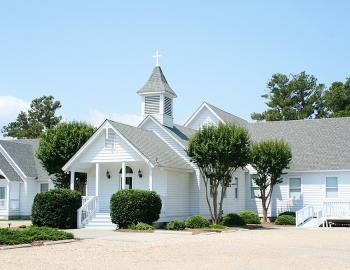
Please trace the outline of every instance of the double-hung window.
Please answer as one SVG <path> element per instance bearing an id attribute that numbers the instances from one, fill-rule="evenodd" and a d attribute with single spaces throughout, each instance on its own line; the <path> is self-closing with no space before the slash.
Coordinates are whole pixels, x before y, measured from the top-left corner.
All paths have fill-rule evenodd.
<path id="1" fill-rule="evenodd" d="M 257 175 L 251 175 L 251 199 L 255 199 L 256 197 L 260 195 L 259 188 L 259 187 L 255 182 L 256 177 L 257 179 Z"/>
<path id="2" fill-rule="evenodd" d="M 234 189 L 234 198 L 237 199 L 238 199 L 238 177 L 234 177 L 232 181 L 232 186 Z"/>
<path id="3" fill-rule="evenodd" d="M 338 196 L 338 178 L 336 177 L 326 177 L 326 198 L 337 198 Z"/>
<path id="4" fill-rule="evenodd" d="M 40 193 L 43 193 L 48 191 L 49 189 L 49 184 L 47 183 L 41 183 L 40 186 Z"/>
<path id="5" fill-rule="evenodd" d="M 0 187 L 0 209 L 3 208 L 5 208 L 5 204 L 6 200 L 5 202 L 6 194 L 6 188 L 4 187 Z"/>
<path id="6" fill-rule="evenodd" d="M 301 178 L 290 178 L 289 181 L 289 194 L 290 198 L 300 198 L 301 192 Z"/>

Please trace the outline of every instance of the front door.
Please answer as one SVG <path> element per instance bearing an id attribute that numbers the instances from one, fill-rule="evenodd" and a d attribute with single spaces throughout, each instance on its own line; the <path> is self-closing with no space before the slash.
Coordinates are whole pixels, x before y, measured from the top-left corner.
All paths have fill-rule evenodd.
<path id="1" fill-rule="evenodd" d="M 125 189 L 132 189 L 133 185 L 132 187 L 132 176 L 126 176 L 125 179 Z M 120 189 L 122 189 L 122 177 L 120 177 Z"/>

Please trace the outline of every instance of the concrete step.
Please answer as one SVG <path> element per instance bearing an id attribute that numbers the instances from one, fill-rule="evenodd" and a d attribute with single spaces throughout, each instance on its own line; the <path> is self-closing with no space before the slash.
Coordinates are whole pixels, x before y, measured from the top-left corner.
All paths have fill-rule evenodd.
<path id="1" fill-rule="evenodd" d="M 105 228 L 108 227 L 115 228 L 116 226 L 116 225 L 112 223 L 111 218 L 109 213 L 96 213 L 95 217 L 92 218 L 85 226 L 86 228 L 90 228 L 92 227 L 96 228 L 101 227 Z"/>

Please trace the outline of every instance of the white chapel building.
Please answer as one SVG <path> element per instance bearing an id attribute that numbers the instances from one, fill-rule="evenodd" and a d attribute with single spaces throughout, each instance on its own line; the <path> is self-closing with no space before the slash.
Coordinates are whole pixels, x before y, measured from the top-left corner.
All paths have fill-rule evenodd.
<path id="1" fill-rule="evenodd" d="M 269 139 L 284 139 L 291 146 L 293 158 L 289 168 L 283 176 L 283 182 L 275 187 L 268 215 L 273 217 L 284 211 L 299 211 L 297 218 L 297 225 L 301 225 L 311 218 L 318 225 L 323 216 L 331 210 L 333 215 L 350 217 L 350 118 L 341 118 L 251 123 L 204 101 L 183 125 L 175 124 L 173 101 L 177 96 L 168 83 L 159 65 L 157 65 L 146 83 L 136 94 L 140 95 L 143 121 L 136 127 L 106 119 L 93 135 L 62 169 L 67 172 L 71 172 L 71 189 L 74 185 L 75 172 L 87 173 L 86 195 L 78 212 L 78 227 L 105 225 L 110 224 L 109 211 L 111 195 L 122 189 L 142 189 L 156 191 L 162 199 L 162 208 L 159 222 L 167 222 L 173 219 L 185 219 L 191 215 L 198 214 L 209 217 L 208 207 L 205 198 L 204 186 L 198 169 L 186 154 L 186 150 L 190 136 L 203 125 L 223 123 L 231 123 L 247 128 L 254 142 Z M 22 217 L 29 216 L 31 207 L 35 194 L 52 188 L 52 183 L 35 156 L 38 141 L 28 140 L 0 141 L 0 218 Z M 236 171 L 233 176 L 232 184 L 227 191 L 223 210 L 224 214 L 244 210 L 253 210 L 261 214 L 261 203 L 254 195 L 259 191 L 252 180 L 256 172 L 250 165 Z"/>

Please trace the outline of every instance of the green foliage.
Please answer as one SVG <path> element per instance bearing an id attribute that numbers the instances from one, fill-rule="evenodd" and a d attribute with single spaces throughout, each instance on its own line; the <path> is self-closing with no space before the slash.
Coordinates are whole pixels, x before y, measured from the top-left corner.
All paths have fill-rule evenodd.
<path id="1" fill-rule="evenodd" d="M 193 215 L 195 216 L 191 216 L 186 219 L 185 224 L 187 228 L 200 228 L 209 227 L 209 223 L 210 224 L 208 220 L 202 216 L 198 215 Z"/>
<path id="2" fill-rule="evenodd" d="M 296 221 L 295 217 L 290 215 L 281 215 L 276 219 L 275 224 L 278 225 L 295 225 Z"/>
<path id="3" fill-rule="evenodd" d="M 32 208 L 32 219 L 33 225 L 40 226 L 45 226 L 49 227 L 65 229 L 72 228 L 76 228 L 77 224 L 77 211 L 81 206 L 82 201 L 81 196 L 79 192 L 66 189 L 52 189 L 47 192 L 39 193 L 35 196 Z"/>
<path id="4" fill-rule="evenodd" d="M 251 116 L 252 119 L 261 121 L 262 120 L 271 121 L 304 119 L 316 117 L 317 118 L 327 117 L 322 98 L 325 86 L 323 84 L 319 84 L 314 76 L 306 74 L 304 71 L 298 74 L 287 76 L 288 75 L 278 73 L 273 75 L 269 82 L 267 83 L 268 93 L 261 96 L 267 100 L 266 105 L 270 108 L 262 113 L 253 113 Z"/>
<path id="5" fill-rule="evenodd" d="M 212 229 L 217 229 L 221 230 L 222 229 L 227 229 L 227 226 L 225 226 L 221 224 L 211 224 L 209 227 Z"/>
<path id="6" fill-rule="evenodd" d="M 273 190 L 274 186 L 282 182 L 281 176 L 282 176 L 284 170 L 289 168 L 289 164 L 292 158 L 291 150 L 288 144 L 282 140 L 268 140 L 253 144 L 251 148 L 251 160 L 250 164 L 257 170 L 257 174 L 254 180 L 256 184 L 259 188 L 260 194 L 257 198 L 261 199 L 262 203 L 263 212 L 263 216 L 265 223 L 267 220 L 267 210 L 269 206 L 271 201 L 271 197 Z"/>
<path id="7" fill-rule="evenodd" d="M 56 241 L 60 240 L 73 239 L 74 237 L 72 233 L 70 233 L 47 227 L 41 227 L 31 226 L 26 228 L 20 229 L 22 228 L 0 228 L 0 245 L 14 245 L 30 243 L 34 241 L 45 240 Z"/>
<path id="8" fill-rule="evenodd" d="M 54 182 L 56 187 L 63 188 L 69 188 L 70 176 L 64 173 L 61 169 L 68 161 L 83 145 L 92 135 L 95 130 L 95 128 L 85 123 L 77 122 L 65 122 L 59 124 L 55 127 L 46 131 L 41 137 L 39 147 L 37 151 L 37 155 L 48 173 L 55 176 Z M 78 178 L 76 189 L 82 191 L 83 184 L 86 182 L 86 174 L 76 173 L 76 178 Z"/>
<path id="9" fill-rule="evenodd" d="M 281 213 L 277 216 L 287 215 L 291 216 L 296 217 L 296 213 L 291 211 L 286 211 Z"/>
<path id="10" fill-rule="evenodd" d="M 345 83 L 341 82 L 333 82 L 329 89 L 325 92 L 324 97 L 324 101 L 326 106 L 330 112 L 331 117 L 349 117 L 350 115 L 350 77 L 348 78 L 347 78 Z"/>
<path id="11" fill-rule="evenodd" d="M 17 138 L 38 138 L 42 134 L 43 130 L 52 128 L 58 124 L 61 120 L 62 116 L 55 116 L 56 110 L 62 107 L 60 101 L 55 101 L 53 96 L 43 96 L 42 97 L 35 99 L 31 102 L 30 109 L 26 112 L 21 111 L 17 117 L 16 121 L 10 123 L 6 126 L 3 127 L 2 131 L 4 136 L 12 137 Z"/>
<path id="12" fill-rule="evenodd" d="M 256 212 L 255 211 L 245 210 L 247 211 L 243 211 L 239 212 L 239 216 L 243 219 L 246 224 L 260 224 L 260 218 Z"/>
<path id="13" fill-rule="evenodd" d="M 222 220 L 221 224 L 228 227 L 243 226 L 247 225 L 246 224 L 243 218 L 239 215 L 235 213 L 230 213 L 226 215 L 225 215 Z"/>
<path id="14" fill-rule="evenodd" d="M 199 168 L 205 184 L 206 196 L 207 202 L 213 223 L 218 223 L 221 217 L 224 195 L 232 180 L 232 173 L 238 168 L 246 166 L 249 161 L 250 139 L 248 132 L 244 128 L 229 124 L 220 124 L 217 126 L 209 125 L 202 128 L 193 135 L 190 139 L 187 151 L 193 162 L 197 164 Z M 209 199 L 208 188 L 212 197 Z M 219 191 L 221 193 L 220 200 L 218 195 Z M 221 186 L 221 191 L 218 190 Z"/>
<path id="15" fill-rule="evenodd" d="M 133 189 L 131 190 L 122 190 L 112 195 L 110 203 L 111 218 L 113 223 L 116 224 L 121 228 L 126 228 L 132 224 L 136 224 L 140 222 L 151 224 L 159 219 L 162 203 L 160 196 L 156 192 L 152 191 L 140 190 Z"/>
<path id="16" fill-rule="evenodd" d="M 128 229 L 132 230 L 147 231 L 153 231 L 154 229 L 154 227 L 150 225 L 145 223 L 140 222 L 136 224 L 132 224 L 128 226 Z"/>
<path id="17" fill-rule="evenodd" d="M 176 220 L 177 219 L 173 220 L 167 224 L 167 229 L 170 230 L 177 230 L 175 231 L 184 230 L 186 227 L 186 225 L 184 221 Z"/>

